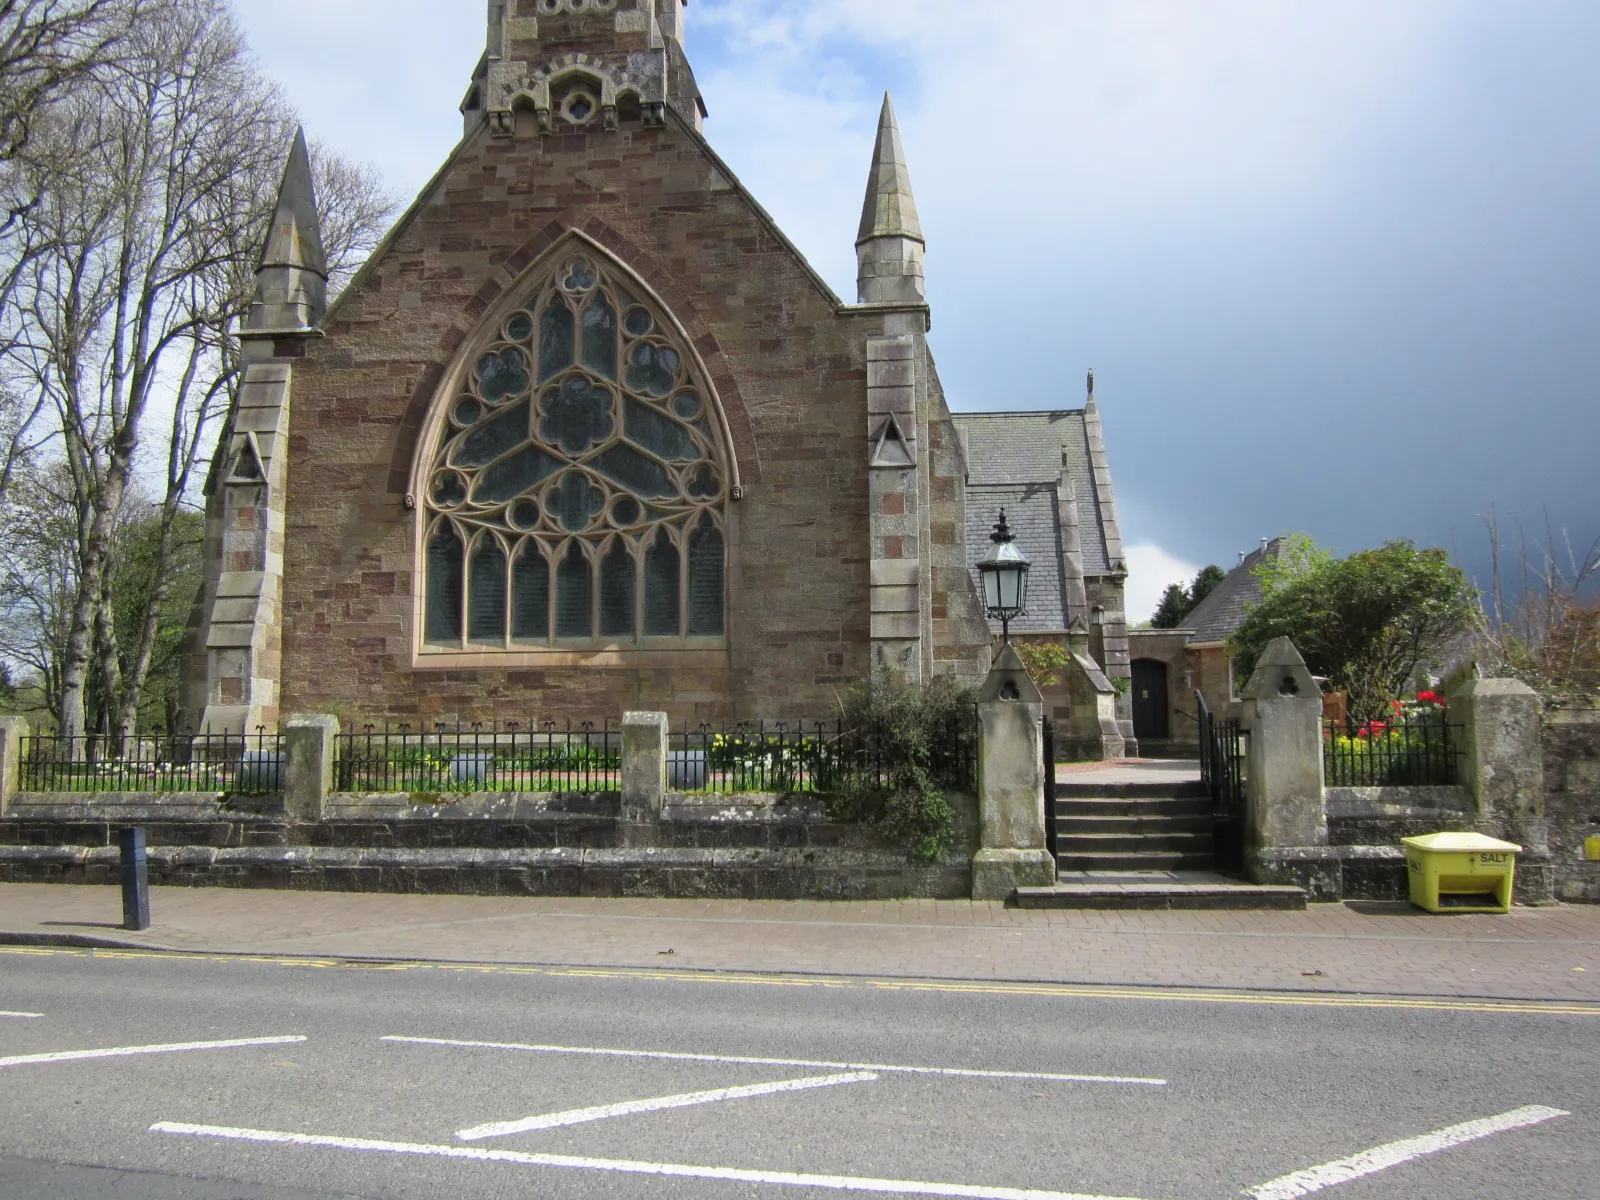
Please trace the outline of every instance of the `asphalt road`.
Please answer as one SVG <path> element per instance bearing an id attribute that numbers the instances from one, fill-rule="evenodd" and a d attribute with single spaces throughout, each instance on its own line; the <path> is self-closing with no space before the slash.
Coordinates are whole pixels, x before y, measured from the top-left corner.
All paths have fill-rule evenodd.
<path id="1" fill-rule="evenodd" d="M 34 1200 L 87 1197 L 176 1200 L 309 1200 L 313 1197 L 789 1197 L 863 1194 L 1015 1197 L 1035 1192 L 1164 1200 L 1285 1199 L 1314 1194 L 1342 1200 L 1590 1200 L 1600 1194 L 1600 1014 L 1472 1003 L 1181 997 L 1155 992 L 859 980 L 752 981 L 687 973 L 336 965 L 0 948 L 0 1012 L 0 1033 L 0 1197 Z M 235 1044 L 63 1059 L 63 1052 L 231 1042 Z"/>

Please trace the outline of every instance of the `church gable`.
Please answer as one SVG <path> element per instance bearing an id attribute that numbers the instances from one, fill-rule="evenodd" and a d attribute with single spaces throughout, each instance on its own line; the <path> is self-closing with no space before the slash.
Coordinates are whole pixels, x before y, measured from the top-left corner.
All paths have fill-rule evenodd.
<path id="1" fill-rule="evenodd" d="M 368 717 L 485 719 L 530 711 L 601 719 L 644 706 L 698 718 L 819 715 L 880 664 L 915 674 L 985 669 L 989 643 L 964 570 L 961 458 L 926 342 L 921 235 L 892 107 L 886 101 L 858 241 L 860 304 L 846 306 L 820 279 L 699 135 L 700 104 L 682 50 L 679 0 L 511 0 L 489 4 L 490 47 L 465 106 L 469 135 L 317 329 L 262 330 L 256 344 L 283 378 L 282 530 L 264 561 L 281 563 L 281 601 L 255 610 L 281 616 L 281 670 L 271 682 L 300 710 L 333 704 Z M 274 663 L 272 645 L 250 662 Z"/>

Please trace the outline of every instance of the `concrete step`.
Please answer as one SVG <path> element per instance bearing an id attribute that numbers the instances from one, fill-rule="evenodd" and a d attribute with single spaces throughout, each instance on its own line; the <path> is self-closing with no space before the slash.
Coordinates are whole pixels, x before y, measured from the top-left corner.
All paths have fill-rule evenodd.
<path id="1" fill-rule="evenodd" d="M 1210 831 L 1198 832 L 1168 830 L 1160 828 L 1137 832 L 1108 832 L 1082 833 L 1074 831 L 1065 836 L 1058 825 L 1057 844 L 1059 854 L 1078 854 L 1170 852 L 1188 855 L 1210 855 L 1212 851 L 1212 835 Z"/>
<path id="2" fill-rule="evenodd" d="M 1306 908 L 1306 891 L 1295 887 L 1257 886 L 1207 872 L 1080 872 L 1062 874 L 1054 887 L 1018 888 L 1015 898 L 1019 908 L 1138 909 L 1266 909 L 1297 910 Z"/>
<path id="3" fill-rule="evenodd" d="M 1148 817 L 1209 815 L 1213 808 L 1208 797 L 1180 798 L 1064 797 L 1058 793 L 1056 801 L 1057 816 L 1125 816 Z"/>
<path id="4" fill-rule="evenodd" d="M 1091 779 L 1074 780 L 1069 776 L 1064 779 L 1058 777 L 1055 790 L 1057 798 L 1169 799 L 1204 797 L 1208 795 L 1204 784 L 1197 781 L 1176 783 L 1166 782 L 1097 782 Z"/>
<path id="5" fill-rule="evenodd" d="M 1066 872 L 1087 871 L 1151 871 L 1210 870 L 1215 863 L 1209 844 L 1203 851 L 1188 853 L 1170 850 L 1133 852 L 1126 851 L 1083 852 L 1073 847 L 1063 847 L 1058 840 L 1058 871 Z"/>
<path id="6" fill-rule="evenodd" d="M 1214 825 L 1214 818 L 1209 814 L 1176 815 L 1171 816 L 1111 815 L 1082 815 L 1074 811 L 1063 813 L 1058 809 L 1056 819 L 1057 837 L 1075 836 L 1080 834 L 1111 833 L 1131 834 L 1184 832 L 1210 834 Z"/>

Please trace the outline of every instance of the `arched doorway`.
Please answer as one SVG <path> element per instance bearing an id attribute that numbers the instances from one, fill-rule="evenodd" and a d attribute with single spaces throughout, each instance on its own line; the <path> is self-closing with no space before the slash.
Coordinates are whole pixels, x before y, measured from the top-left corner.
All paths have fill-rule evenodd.
<path id="1" fill-rule="evenodd" d="M 1143 658 L 1131 662 L 1132 712 L 1135 737 L 1142 742 L 1146 739 L 1163 740 L 1170 738 L 1169 717 L 1168 664 L 1158 660 Z"/>

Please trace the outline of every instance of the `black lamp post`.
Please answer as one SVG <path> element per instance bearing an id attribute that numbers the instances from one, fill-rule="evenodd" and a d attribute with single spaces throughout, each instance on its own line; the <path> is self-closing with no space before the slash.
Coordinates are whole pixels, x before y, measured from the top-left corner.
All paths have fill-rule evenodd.
<path id="1" fill-rule="evenodd" d="M 1026 555 L 1015 545 L 1002 508 L 991 538 L 991 547 L 977 563 L 983 587 L 985 605 L 989 615 L 1001 619 L 1004 642 L 1009 643 L 1009 621 L 1025 613 L 1028 574 L 1031 564 Z"/>

